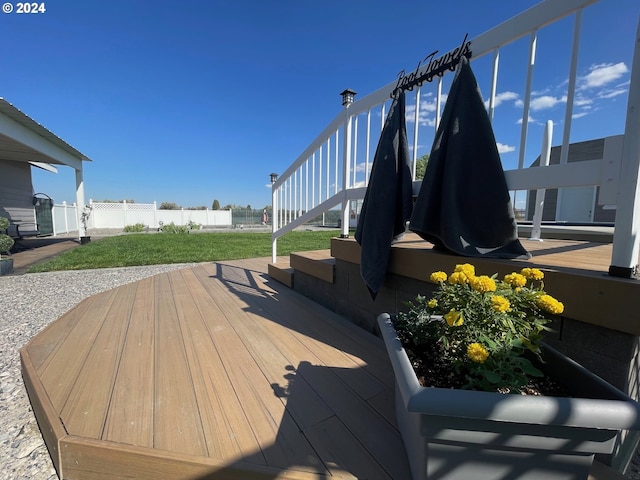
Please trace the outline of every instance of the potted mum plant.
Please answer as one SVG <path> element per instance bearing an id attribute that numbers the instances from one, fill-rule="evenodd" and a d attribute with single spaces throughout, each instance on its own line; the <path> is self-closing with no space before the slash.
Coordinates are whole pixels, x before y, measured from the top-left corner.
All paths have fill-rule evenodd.
<path id="1" fill-rule="evenodd" d="M 6 275 L 13 272 L 13 259 L 10 254 L 10 251 L 14 244 L 14 240 L 10 236 L 5 233 L 0 233 L 0 275 Z M 4 217 L 0 217 L 0 232 L 6 232 L 9 226 L 9 220 Z"/>
<path id="2" fill-rule="evenodd" d="M 548 330 L 549 316 L 563 313 L 564 305 L 544 291 L 542 270 L 528 268 L 507 275 L 502 279 L 476 274 L 472 264 L 456 265 L 454 273 L 434 272 L 429 279 L 438 286 L 431 297 L 418 296 L 406 312 L 379 315 L 378 322 L 396 376 L 396 418 L 407 452 L 414 480 L 423 479 L 587 479 L 595 453 L 610 454 L 613 450 L 619 430 L 640 430 L 640 409 L 638 403 L 543 342 L 543 333 Z"/>

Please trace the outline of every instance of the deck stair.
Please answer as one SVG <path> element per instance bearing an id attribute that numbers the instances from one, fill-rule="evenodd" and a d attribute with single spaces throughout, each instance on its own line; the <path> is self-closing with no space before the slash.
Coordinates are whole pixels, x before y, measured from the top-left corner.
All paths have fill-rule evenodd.
<path id="1" fill-rule="evenodd" d="M 281 283 L 290 288 L 293 288 L 293 284 L 294 270 L 290 264 L 290 259 L 286 257 L 282 258 L 283 259 L 278 259 L 278 263 L 268 263 L 268 275 L 273 279 Z"/>
<path id="2" fill-rule="evenodd" d="M 294 289 L 294 277 L 308 276 L 328 284 L 333 284 L 335 281 L 335 266 L 336 262 L 329 249 L 313 251 L 297 252 L 291 253 L 290 257 L 279 260 L 276 264 L 270 263 L 268 267 L 268 273 L 272 278 L 289 287 Z"/>
<path id="3" fill-rule="evenodd" d="M 301 252 L 295 252 L 291 254 L 290 259 L 291 266 L 295 271 L 299 271 L 331 284 L 333 284 L 335 279 L 335 259 L 331 254 L 331 250 L 324 250 Z"/>

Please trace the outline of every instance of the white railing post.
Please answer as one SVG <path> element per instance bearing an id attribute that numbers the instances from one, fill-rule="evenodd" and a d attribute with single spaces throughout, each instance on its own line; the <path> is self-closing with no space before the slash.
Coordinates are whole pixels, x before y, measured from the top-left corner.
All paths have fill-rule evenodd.
<path id="1" fill-rule="evenodd" d="M 617 205 L 611 264 L 609 268 L 609 275 L 630 278 L 638 272 L 638 260 L 640 253 L 640 157 L 640 21 L 636 34 L 634 53 L 632 64 L 624 139 L 623 143 L 618 200 Z"/>
<path id="2" fill-rule="evenodd" d="M 348 238 L 349 230 L 349 205 L 348 194 L 351 163 L 351 153 L 352 131 L 351 133 L 352 118 L 349 114 L 347 105 L 345 109 L 344 137 L 343 152 L 343 194 L 341 222 L 341 238 Z"/>
<path id="3" fill-rule="evenodd" d="M 420 114 L 420 96 L 421 90 L 419 85 L 416 89 L 415 100 L 414 123 L 413 147 L 412 158 L 412 170 L 411 168 L 412 176 L 411 175 L 412 181 L 416 180 L 417 155 L 418 145 L 419 116 Z"/>
<path id="4" fill-rule="evenodd" d="M 542 188 L 537 190 L 536 195 L 536 201 L 531 234 L 529 240 L 542 241 L 541 236 L 541 226 L 546 189 Z M 540 161 L 540 167 L 545 167 L 549 165 L 553 131 L 553 122 L 549 119 L 546 123 L 546 127 L 543 132 L 542 147 Z"/>

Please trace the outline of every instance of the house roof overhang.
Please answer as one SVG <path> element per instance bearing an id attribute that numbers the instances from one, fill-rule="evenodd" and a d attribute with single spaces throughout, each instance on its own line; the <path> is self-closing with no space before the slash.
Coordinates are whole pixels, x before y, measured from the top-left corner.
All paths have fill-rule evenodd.
<path id="1" fill-rule="evenodd" d="M 11 104 L 4 99 L 0 97 L 0 159 L 14 161 L 30 163 L 41 168 L 46 165 L 62 165 L 71 167 L 77 170 L 82 170 L 82 161 L 92 161 L 83 154 Z"/>

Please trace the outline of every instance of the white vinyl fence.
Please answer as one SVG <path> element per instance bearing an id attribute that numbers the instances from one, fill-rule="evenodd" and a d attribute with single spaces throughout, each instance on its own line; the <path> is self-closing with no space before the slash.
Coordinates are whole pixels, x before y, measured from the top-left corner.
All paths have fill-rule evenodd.
<path id="1" fill-rule="evenodd" d="M 162 224 L 188 225 L 192 223 L 205 227 L 209 226 L 226 227 L 232 226 L 232 210 L 159 210 L 155 202 L 151 204 L 94 202 L 90 200 L 91 212 L 87 225 L 88 229 L 97 228 L 116 228 L 123 229 L 128 225 L 142 224 L 151 229 L 157 229 Z M 54 235 L 73 232 L 78 230 L 78 213 L 76 204 L 70 204 L 64 203 L 54 205 L 52 213 L 54 230 Z"/>
<path id="2" fill-rule="evenodd" d="M 173 223 L 177 225 L 186 225 L 192 223 L 202 226 L 232 226 L 231 210 L 190 210 L 186 209 L 174 210 L 162 210 L 157 208 L 156 202 L 149 204 L 127 203 L 106 203 L 89 201 L 92 209 L 87 228 L 123 228 L 128 225 L 142 224 L 150 228 L 157 228 L 162 224 Z"/>

